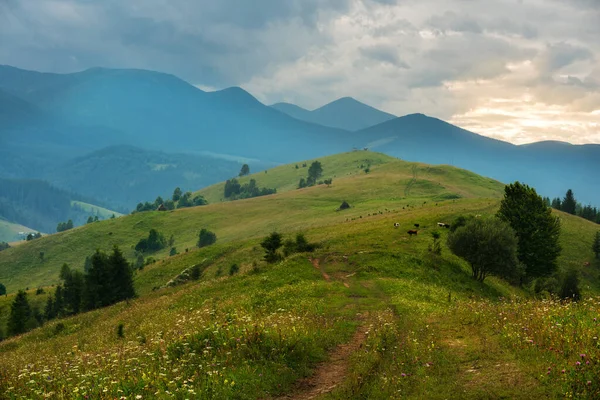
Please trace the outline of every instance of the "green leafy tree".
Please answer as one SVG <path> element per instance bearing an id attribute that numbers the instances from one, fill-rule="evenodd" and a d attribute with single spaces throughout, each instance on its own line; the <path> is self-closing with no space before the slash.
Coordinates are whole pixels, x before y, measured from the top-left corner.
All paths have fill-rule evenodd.
<path id="1" fill-rule="evenodd" d="M 261 246 L 262 246 L 266 253 L 264 257 L 268 263 L 274 263 L 280 260 L 282 256 L 278 253 L 278 249 L 283 245 L 282 239 L 282 235 L 276 232 L 273 232 L 261 242 Z"/>
<path id="2" fill-rule="evenodd" d="M 299 189 L 307 187 L 307 184 L 305 178 L 301 178 L 299 182 L 298 187 Z"/>
<path id="3" fill-rule="evenodd" d="M 94 220 L 93 216 L 89 216 L 87 220 L 86 224 L 90 224 L 94 222 Z"/>
<path id="4" fill-rule="evenodd" d="M 229 198 L 238 195 L 241 191 L 241 185 L 238 180 L 234 178 L 235 179 L 228 180 L 225 182 L 224 191 L 224 196 L 225 198 Z"/>
<path id="5" fill-rule="evenodd" d="M 566 193 L 561 205 L 561 210 L 570 214 L 571 214 L 575 215 L 576 213 L 577 203 L 572 190 L 570 188 Z"/>
<path id="6" fill-rule="evenodd" d="M 592 249 L 597 259 L 600 259 L 600 231 L 598 231 L 595 236 Z M 1 291 L 0 293 L 1 295 Z"/>
<path id="7" fill-rule="evenodd" d="M 320 161 L 314 161 L 309 168 L 308 173 L 308 177 L 312 182 L 316 182 L 322 175 L 323 171 L 322 165 Z"/>
<path id="8" fill-rule="evenodd" d="M 241 169 L 239 175 L 240 177 L 245 176 L 250 174 L 250 169 L 248 165 L 249 164 L 244 164 Z"/>
<path id="9" fill-rule="evenodd" d="M 464 259 L 470 264 L 472 271 L 472 277 L 482 283 L 488 275 L 492 275 L 504 278 L 513 279 L 519 275 L 519 263 L 517 257 L 517 239 L 515 233 L 508 223 L 495 219 L 472 219 L 454 232 L 450 233 L 447 240 L 448 247 L 456 255 Z"/>
<path id="10" fill-rule="evenodd" d="M 536 193 L 535 189 L 521 183 L 516 182 L 505 187 L 505 195 L 497 215 L 500 219 L 509 223 L 516 233 L 518 240 L 518 258 L 526 269 L 525 279 L 529 280 L 539 277 L 552 275 L 557 269 L 557 259 L 561 251 L 559 243 L 560 229 L 560 221 L 546 205 L 541 197 Z"/>
<path id="11" fill-rule="evenodd" d="M 167 246 L 167 241 L 162 233 L 153 228 L 149 232 L 148 237 L 140 240 L 135 246 L 135 250 L 139 252 L 154 252 L 162 249 Z"/>
<path id="12" fill-rule="evenodd" d="M 12 336 L 21 334 L 26 332 L 33 316 L 33 314 L 25 291 L 19 290 L 10 308 L 10 313 L 7 325 L 8 334 Z"/>
<path id="13" fill-rule="evenodd" d="M 199 234 L 199 239 L 196 245 L 200 248 L 205 247 L 211 245 L 215 243 L 217 239 L 216 234 L 204 228 L 202 228 Z"/>

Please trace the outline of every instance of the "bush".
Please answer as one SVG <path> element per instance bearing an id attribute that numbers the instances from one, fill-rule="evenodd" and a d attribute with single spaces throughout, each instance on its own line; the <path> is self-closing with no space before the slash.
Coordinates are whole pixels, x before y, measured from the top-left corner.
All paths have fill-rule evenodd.
<path id="1" fill-rule="evenodd" d="M 282 235 L 276 232 L 273 232 L 261 242 L 261 246 L 264 248 L 266 253 L 264 257 L 265 261 L 269 263 L 274 263 L 281 260 L 281 255 L 277 251 L 282 245 Z"/>
<path id="2" fill-rule="evenodd" d="M 215 243 L 217 239 L 216 234 L 204 228 L 202 228 L 199 234 L 199 239 L 197 245 L 200 248 L 205 247 L 211 245 Z"/>
<path id="3" fill-rule="evenodd" d="M 124 338 L 124 325 L 123 323 L 119 323 L 117 327 L 117 334 L 118 338 Z"/>
<path id="4" fill-rule="evenodd" d="M 194 265 L 190 270 L 190 279 L 195 281 L 200 279 L 201 275 L 201 270 L 200 265 Z"/>
<path id="5" fill-rule="evenodd" d="M 239 266 L 236 264 L 232 264 L 229 271 L 229 275 L 232 276 L 237 273 L 239 272 Z"/>
<path id="6" fill-rule="evenodd" d="M 170 250 L 169 254 L 170 256 L 174 256 L 178 254 L 177 251 L 176 247 L 172 247 Z"/>
<path id="7" fill-rule="evenodd" d="M 147 238 L 140 239 L 140 241 L 135 245 L 135 250 L 139 252 L 154 252 L 160 250 L 167 246 L 167 242 L 164 236 L 155 229 L 151 229 Z"/>
<path id="8" fill-rule="evenodd" d="M 448 246 L 454 254 L 466 260 L 471 266 L 473 278 L 481 282 L 490 274 L 504 278 L 514 279 L 521 274 L 520 265 L 517 258 L 517 239 L 514 231 L 509 224 L 498 219 L 472 219 L 463 226 L 448 236 Z"/>
<path id="9" fill-rule="evenodd" d="M 0 251 L 6 250 L 6 249 L 10 248 L 10 245 L 8 243 L 4 242 L 0 242 Z"/>
<path id="10" fill-rule="evenodd" d="M 441 237 L 440 233 L 436 231 L 434 231 L 433 233 L 432 231 L 433 242 L 434 243 L 430 244 L 428 248 L 430 252 L 436 255 L 440 256 L 442 251 L 440 237 Z"/>
<path id="11" fill-rule="evenodd" d="M 343 201 L 338 210 L 345 210 L 350 208 L 350 205 L 345 201 Z"/>
<path id="12" fill-rule="evenodd" d="M 581 294 L 579 286 L 579 276 L 578 271 L 571 267 L 565 274 L 562 280 L 559 296 L 563 299 L 569 299 L 575 301 L 579 301 L 581 297 Z"/>

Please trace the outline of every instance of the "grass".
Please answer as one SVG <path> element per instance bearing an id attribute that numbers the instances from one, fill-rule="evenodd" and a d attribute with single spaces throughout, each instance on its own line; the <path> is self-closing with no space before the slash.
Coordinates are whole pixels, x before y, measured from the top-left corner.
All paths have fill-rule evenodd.
<path id="1" fill-rule="evenodd" d="M 95 216 L 97 215 L 100 219 L 108 219 L 113 216 L 118 217 L 122 216 L 123 214 L 101 207 L 91 204 L 79 201 L 71 201 L 71 206 L 76 206 L 80 208 L 84 211 L 89 213 L 90 215 Z"/>
<path id="2" fill-rule="evenodd" d="M 0 278 L 12 292 L 28 282 L 54 284 L 62 261 L 81 267 L 86 256 L 97 247 L 107 249 L 117 243 L 132 257 L 131 246 L 152 227 L 175 237 L 179 255 L 167 257 L 168 248 L 154 255 L 159 260 L 134 275 L 138 299 L 52 322 L 27 334 L 0 342 L 3 369 L 0 373 L 0 392 L 11 398 L 230 398 L 234 399 L 273 398 L 294 391 L 297 380 L 311 375 L 318 364 L 339 344 L 349 341 L 358 326 L 366 327 L 365 343 L 349 357 L 345 380 L 324 398 L 447 398 L 449 393 L 461 398 L 553 398 L 565 396 L 595 398 L 598 394 L 592 375 L 598 375 L 597 333 L 598 295 L 598 261 L 594 261 L 590 243 L 599 226 L 576 217 L 559 213 L 563 222 L 561 268 L 576 267 L 583 273 L 585 301 L 578 305 L 531 299 L 528 291 L 489 277 L 483 284 L 470 279 L 469 267 L 443 247 L 441 257 L 427 251 L 434 231 L 440 231 L 443 244 L 448 231 L 437 228 L 437 222 L 450 222 L 460 214 L 492 215 L 497 211 L 504 186 L 496 182 L 452 167 L 417 164 L 386 158 L 371 163 L 368 175 L 359 168 L 366 158 L 376 160 L 378 154 L 359 152 L 321 159 L 324 168 L 337 175 L 331 187 L 321 186 L 299 190 L 285 189 L 285 179 L 299 177 L 294 165 L 279 168 L 265 174 L 278 189 L 277 195 L 161 213 L 149 212 L 93 224 L 31 242 L 0 255 Z M 260 240 L 274 229 L 289 237 L 301 232 L 322 246 L 313 254 L 296 254 L 274 265 L 264 263 Z M 165 288 L 167 282 L 195 264 L 203 271 L 198 281 Z M 194 245 L 201 227 L 217 232 L 217 244 L 197 250 Z M 0 315 L 4 315 L 13 295 L 0 299 Z M 419 235 L 410 238 L 405 231 L 419 223 Z M 343 199 L 353 206 L 349 210 L 335 211 Z M 37 304 L 43 304 L 46 295 L 28 297 Z M 239 274 L 228 275 L 232 264 L 240 266 Z M 42 249 L 46 253 L 43 264 L 37 256 Z M 583 368 L 575 362 L 591 361 Z M 123 338 L 116 333 L 122 323 Z"/>
<path id="3" fill-rule="evenodd" d="M 19 236 L 18 232 L 35 232 L 34 230 L 29 228 L 22 225 L 12 223 L 7 221 L 0 218 L 0 242 L 5 242 L 9 243 L 19 241 L 23 239 L 23 238 Z"/>

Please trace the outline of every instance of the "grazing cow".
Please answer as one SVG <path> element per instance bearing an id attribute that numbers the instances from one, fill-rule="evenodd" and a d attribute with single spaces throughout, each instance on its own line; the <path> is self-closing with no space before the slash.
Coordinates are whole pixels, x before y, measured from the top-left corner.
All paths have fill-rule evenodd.
<path id="1" fill-rule="evenodd" d="M 394 222 L 394 227 L 397 228 L 399 228 L 400 224 L 396 222 L 395 224 Z"/>
<path id="2" fill-rule="evenodd" d="M 420 224 L 414 224 L 415 228 L 419 228 L 420 226 Z"/>
<path id="3" fill-rule="evenodd" d="M 440 222 L 437 223 L 438 227 L 443 227 L 447 224 Z"/>
<path id="4" fill-rule="evenodd" d="M 418 231 L 416 230 L 410 230 L 407 232 L 412 238 L 412 235 L 417 235 L 418 233 Z"/>
<path id="5" fill-rule="evenodd" d="M 449 224 L 444 224 L 444 228 L 449 228 L 452 226 Z"/>

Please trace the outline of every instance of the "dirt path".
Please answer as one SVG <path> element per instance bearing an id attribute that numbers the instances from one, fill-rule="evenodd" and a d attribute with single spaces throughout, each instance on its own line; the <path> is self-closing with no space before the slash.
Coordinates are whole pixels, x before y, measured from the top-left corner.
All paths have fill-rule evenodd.
<path id="1" fill-rule="evenodd" d="M 329 282 L 332 280 L 330 275 L 329 274 L 325 272 L 324 268 L 320 265 L 320 260 L 315 258 L 316 259 L 313 259 L 309 258 L 309 260 L 315 269 L 319 270 L 321 273 L 324 279 Z M 350 287 L 349 283 L 348 283 L 346 279 L 355 274 L 350 274 L 352 275 L 344 276 L 336 276 L 336 279 L 339 279 L 346 288 Z"/>
<path id="2" fill-rule="evenodd" d="M 366 339 L 366 333 L 367 327 L 363 324 L 357 330 L 353 337 L 349 342 L 339 345 L 330 355 L 329 360 L 318 365 L 314 374 L 297 382 L 296 387 L 293 393 L 278 398 L 278 399 L 305 400 L 314 399 L 332 391 L 342 383 L 345 377 L 348 368 L 350 355 L 361 348 Z"/>

